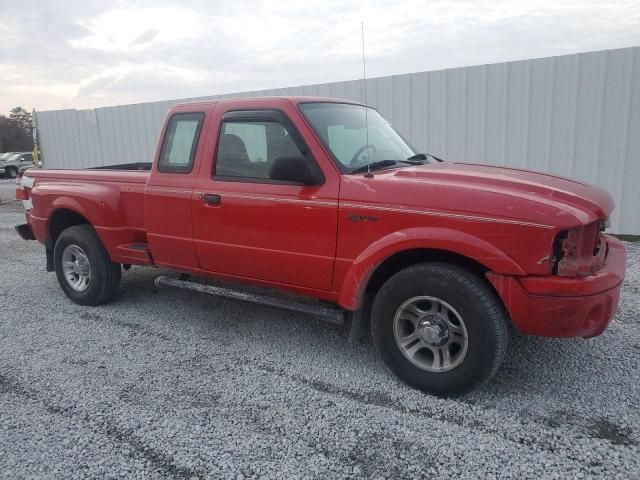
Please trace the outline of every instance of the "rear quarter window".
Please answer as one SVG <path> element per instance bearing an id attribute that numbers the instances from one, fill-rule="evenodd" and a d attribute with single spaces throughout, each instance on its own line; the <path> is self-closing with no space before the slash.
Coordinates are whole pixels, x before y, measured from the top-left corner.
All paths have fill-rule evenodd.
<path id="1" fill-rule="evenodd" d="M 158 171 L 164 173 L 188 173 L 192 170 L 194 161 L 195 154 L 204 117 L 203 113 L 183 113 L 175 114 L 170 118 L 165 134 L 158 164 Z"/>

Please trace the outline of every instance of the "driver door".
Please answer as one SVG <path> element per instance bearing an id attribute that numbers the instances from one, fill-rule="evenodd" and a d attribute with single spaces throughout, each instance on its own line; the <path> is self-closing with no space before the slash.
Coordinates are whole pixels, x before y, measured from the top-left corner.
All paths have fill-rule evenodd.
<path id="1" fill-rule="evenodd" d="M 217 132 L 211 175 L 201 174 L 194 191 L 192 209 L 195 245 L 200 267 L 211 272 L 275 283 L 321 290 L 330 290 L 336 249 L 338 187 L 334 178 L 325 178 L 324 184 L 312 186 L 270 179 L 269 171 L 272 160 L 283 155 L 300 155 L 315 163 L 313 154 L 284 112 L 272 110 L 226 111 L 215 128 Z"/>

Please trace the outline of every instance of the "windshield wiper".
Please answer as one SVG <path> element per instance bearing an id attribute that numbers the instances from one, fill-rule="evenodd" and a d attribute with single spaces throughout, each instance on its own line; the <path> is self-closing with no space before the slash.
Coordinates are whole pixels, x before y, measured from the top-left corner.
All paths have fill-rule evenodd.
<path id="1" fill-rule="evenodd" d="M 395 160 L 379 160 L 381 161 L 376 161 L 359 167 L 351 171 L 350 173 L 363 173 L 368 171 L 382 168 L 394 165 L 399 162 Z"/>
<path id="2" fill-rule="evenodd" d="M 414 159 L 410 158 L 412 159 L 400 160 L 399 161 L 399 162 L 411 165 L 424 165 L 426 161 Z"/>
<path id="3" fill-rule="evenodd" d="M 445 161 L 429 153 L 418 153 L 404 160 L 382 160 L 363 165 L 351 171 L 351 173 L 362 173 L 391 166 L 397 163 L 402 163 L 412 165 L 422 165 L 431 157 L 438 162 L 442 162 Z"/>
<path id="4" fill-rule="evenodd" d="M 414 161 L 419 161 L 423 162 L 428 160 L 428 156 L 434 159 L 438 162 L 444 162 L 444 160 L 432 154 L 428 153 L 418 153 L 416 154 L 411 156 L 406 159 L 407 162 Z"/>

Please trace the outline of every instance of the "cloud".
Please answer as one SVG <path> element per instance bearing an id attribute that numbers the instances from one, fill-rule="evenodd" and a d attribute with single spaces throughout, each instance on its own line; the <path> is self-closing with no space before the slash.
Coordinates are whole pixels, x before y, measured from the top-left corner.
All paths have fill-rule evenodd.
<path id="1" fill-rule="evenodd" d="M 70 40 L 69 45 L 75 49 L 89 49 L 113 52 L 125 52 L 136 51 L 148 47 L 153 43 L 168 43 L 188 39 L 196 39 L 198 35 L 199 25 L 197 12 L 181 7 L 165 7 L 143 8 L 134 7 L 113 9 L 87 21 L 79 21 L 90 34 L 80 38 Z"/>
<path id="2" fill-rule="evenodd" d="M 131 48 L 142 45 L 149 44 L 158 37 L 159 30 L 155 29 L 151 29 L 141 33 L 141 34 L 129 42 L 129 47 Z"/>
<path id="3" fill-rule="evenodd" d="M 380 1 L 295 0 L 250 0 L 241 2 L 116 0 L 112 2 L 56 0 L 0 1 L 0 112 L 17 105 L 36 109 L 81 108 L 352 79 L 361 76 L 360 21 L 365 23 L 368 74 L 376 76 L 621 47 L 640 44 L 640 3 L 633 1 L 568 0 L 563 2 L 544 0 L 499 1 L 413 0 Z"/>

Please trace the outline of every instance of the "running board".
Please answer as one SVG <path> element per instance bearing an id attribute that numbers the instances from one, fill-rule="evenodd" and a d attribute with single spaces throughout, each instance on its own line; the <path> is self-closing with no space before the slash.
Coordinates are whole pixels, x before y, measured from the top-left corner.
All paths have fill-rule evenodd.
<path id="1" fill-rule="evenodd" d="M 166 276 L 160 276 L 155 279 L 156 286 L 163 286 L 174 287 L 212 295 L 235 299 L 252 303 L 290 310 L 317 316 L 332 323 L 342 325 L 347 317 L 347 311 L 340 308 L 327 305 L 319 304 L 319 302 L 298 300 L 296 297 L 286 297 L 278 295 L 268 295 L 250 292 L 245 290 L 237 289 L 226 287 L 209 285 L 171 278 Z"/>

